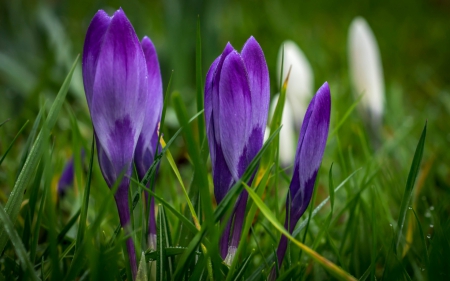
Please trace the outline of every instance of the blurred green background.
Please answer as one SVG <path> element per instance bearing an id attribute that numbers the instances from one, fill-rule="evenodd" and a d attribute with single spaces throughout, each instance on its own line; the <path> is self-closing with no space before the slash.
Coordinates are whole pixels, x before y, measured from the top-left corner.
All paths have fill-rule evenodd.
<path id="1" fill-rule="evenodd" d="M 371 160 L 374 154 L 381 167 L 374 185 L 382 191 L 383 211 L 391 209 L 385 217 L 376 218 L 381 227 L 378 234 L 384 238 L 391 235 L 388 225 L 396 221 L 401 199 L 416 145 L 426 120 L 428 128 L 424 154 L 414 199 L 419 216 L 426 228 L 425 235 L 434 233 L 431 226 L 438 220 L 449 230 L 450 198 L 450 70 L 450 1 L 441 0 L 355 1 L 276 1 L 270 0 L 248 1 L 186 1 L 176 0 L 154 1 L 102 1 L 72 0 L 66 1 L 0 0 L 0 122 L 10 119 L 0 130 L 0 150 L 1 156 L 26 120 L 34 121 L 41 105 L 55 97 L 77 54 L 81 54 L 85 35 L 91 19 L 98 9 L 105 9 L 110 15 L 121 6 L 133 25 L 139 37 L 149 36 L 157 48 L 165 90 L 173 69 L 173 83 L 171 89 L 180 92 L 192 115 L 197 111 L 195 103 L 195 45 L 197 17 L 201 23 L 203 73 L 206 74 L 210 64 L 222 51 L 228 41 L 239 50 L 251 34 L 255 37 L 264 51 L 271 78 L 271 95 L 278 93 L 276 62 L 281 43 L 288 38 L 297 43 L 306 55 L 314 72 L 316 89 L 326 81 L 330 84 L 333 102 L 331 132 L 355 100 L 350 88 L 348 73 L 347 40 L 349 26 L 354 17 L 363 16 L 372 28 L 380 48 L 386 87 L 386 106 L 381 140 L 386 149 L 381 153 L 366 150 L 371 144 L 364 132 L 365 128 L 357 111 L 352 112 L 349 118 L 339 130 L 339 136 L 329 141 L 320 174 L 318 198 L 322 200 L 328 194 L 323 182 L 332 162 L 337 163 L 333 169 L 338 182 Z M 72 134 L 68 110 L 74 112 L 84 139 L 84 147 L 88 147 L 92 131 L 79 64 L 73 77 L 67 100 L 53 133 L 55 149 L 55 179 L 71 154 Z M 21 153 L 32 126 L 28 124 L 0 169 L 0 201 L 4 203 L 14 183 Z M 180 139 L 171 149 L 185 179 L 191 177 L 184 151 L 184 145 Z M 176 117 L 167 115 L 165 138 L 178 128 Z M 96 182 L 103 184 L 102 189 L 92 188 L 93 198 L 100 198 L 106 187 L 95 164 Z M 164 181 L 172 176 L 169 166 L 163 163 L 161 167 Z M 360 249 L 366 259 L 366 236 L 360 235 Z M 362 268 L 355 265 L 350 272 L 360 277 Z M 72 202 L 65 202 L 65 209 L 73 209 Z M 335 228 L 338 242 L 340 228 Z M 171 197 L 174 202 L 181 198 Z"/>

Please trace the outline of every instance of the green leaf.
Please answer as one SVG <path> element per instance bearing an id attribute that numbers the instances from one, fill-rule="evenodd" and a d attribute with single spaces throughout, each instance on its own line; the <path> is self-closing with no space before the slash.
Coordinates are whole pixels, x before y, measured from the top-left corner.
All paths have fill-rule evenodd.
<path id="1" fill-rule="evenodd" d="M 259 209 L 274 227 L 276 228 L 303 251 L 314 260 L 320 264 L 332 274 L 336 278 L 340 280 L 357 280 L 352 276 L 343 270 L 339 267 L 328 260 L 302 243 L 298 241 L 281 225 L 273 214 L 270 210 L 264 203 L 258 195 L 249 187 L 245 183 L 243 184 L 249 195 L 258 207 Z"/>
<path id="2" fill-rule="evenodd" d="M 26 250 L 21 241 L 21 240 L 16 231 L 13 224 L 10 219 L 8 215 L 5 211 L 2 204 L 0 204 L 0 219 L 2 223 L 4 230 L 10 239 L 13 245 L 17 255 L 21 263 L 23 269 L 28 273 L 28 277 L 34 280 L 40 280 L 35 273 L 33 266 L 28 257 Z"/>
<path id="3" fill-rule="evenodd" d="M 84 192 L 82 205 L 81 208 L 81 212 L 79 226 L 77 233 L 75 249 L 77 252 L 83 240 L 86 226 L 86 222 L 89 204 L 90 187 L 91 183 L 93 163 L 95 143 L 95 138 L 93 134 L 92 139 L 90 158 L 89 168 L 88 175 Z"/>
<path id="4" fill-rule="evenodd" d="M 420 164 L 422 159 L 425 141 L 427 124 L 425 124 L 424 128 L 421 135 L 418 145 L 417 145 L 413 160 L 408 177 L 405 190 L 401 204 L 398 223 L 397 226 L 397 240 L 395 249 L 396 253 L 402 253 L 399 251 L 399 247 L 402 234 L 402 230 L 404 225 L 406 214 L 410 200 L 412 196 L 412 193 L 417 176 L 420 168 Z"/>
<path id="5" fill-rule="evenodd" d="M 16 135 L 11 143 L 5 152 L 0 160 L 0 165 L 1 165 L 5 158 L 8 153 L 12 147 L 18 137 L 24 129 L 29 122 L 29 120 L 28 119 Z"/>
<path id="6" fill-rule="evenodd" d="M 72 76 L 79 58 L 78 55 L 59 92 L 52 105 L 44 127 L 39 134 L 18 177 L 10 196 L 5 207 L 5 211 L 9 216 L 12 223 L 14 224 L 17 219 L 22 201 L 24 192 L 29 183 L 32 178 L 32 174 L 35 170 L 38 162 L 41 157 L 43 151 L 42 147 L 44 142 L 55 123 L 63 103 L 69 87 Z M 10 237 L 5 232 L 4 226 L 0 224 L 0 252 L 2 252 Z"/>

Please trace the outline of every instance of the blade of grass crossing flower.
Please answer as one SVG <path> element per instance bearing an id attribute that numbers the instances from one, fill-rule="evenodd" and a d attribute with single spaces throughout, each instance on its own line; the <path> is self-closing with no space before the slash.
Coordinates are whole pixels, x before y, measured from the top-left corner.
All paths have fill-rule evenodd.
<path id="1" fill-rule="evenodd" d="M 247 182 L 253 174 L 258 165 L 259 161 L 268 150 L 270 145 L 281 130 L 281 126 L 274 131 L 263 145 L 260 150 L 251 162 L 244 173 L 241 179 L 232 186 L 222 201 L 218 205 L 214 213 L 214 222 L 218 222 L 220 219 L 228 209 L 234 202 L 234 198 L 243 190 L 242 182 Z"/>
<path id="2" fill-rule="evenodd" d="M 156 170 L 157 165 L 161 160 L 162 156 L 165 152 L 171 145 L 182 131 L 184 127 L 180 127 L 176 132 L 169 140 L 165 146 L 160 153 L 155 154 L 155 159 L 153 163 L 149 169 L 148 170 L 144 177 L 141 181 L 145 186 L 152 177 L 153 177 Z M 188 122 L 189 124 L 193 121 L 203 113 L 203 109 L 201 112 L 199 112 L 192 117 Z M 160 144 L 162 139 L 161 137 L 160 142 Z M 165 106 L 163 109 L 164 110 Z"/>
<path id="3" fill-rule="evenodd" d="M 180 174 L 175 162 L 169 150 L 166 150 L 166 157 L 169 163 L 179 182 L 181 187 L 190 211 L 195 225 L 199 230 L 200 228 L 200 223 L 199 223 L 197 215 L 191 201 L 187 192 Z M 162 139 L 163 145 L 164 146 L 166 145 Z"/>
<path id="4" fill-rule="evenodd" d="M 1 165 L 8 153 L 17 139 L 18 137 L 24 129 L 29 122 L 29 120 L 27 120 L 23 126 L 21 128 L 14 138 L 10 145 L 9 146 L 6 150 L 1 159 L 0 160 L 0 165 Z"/>
<path id="5" fill-rule="evenodd" d="M 245 222 L 243 230 L 244 235 L 242 235 L 235 256 L 237 257 L 233 261 L 230 267 L 229 272 L 227 276 L 227 280 L 237 280 L 234 276 L 233 279 L 230 278 L 233 276 L 234 270 L 236 267 L 241 252 L 246 243 L 244 243 L 244 239 L 248 236 L 245 234 L 249 233 L 254 218 L 256 213 L 257 207 L 253 202 L 254 201 L 249 201 L 247 204 L 248 213 L 247 213 Z M 257 188 L 257 192 L 258 196 L 262 196 L 265 190 L 273 165 L 268 169 L 266 170 L 262 178 L 259 183 Z M 253 181 L 253 185 L 255 185 L 257 181 Z"/>
<path id="6" fill-rule="evenodd" d="M 5 207 L 5 211 L 9 216 L 13 224 L 14 224 L 19 213 L 25 189 L 32 178 L 32 174 L 35 170 L 38 162 L 42 154 L 42 147 L 44 139 L 47 139 L 48 135 L 55 123 L 63 103 L 69 87 L 73 72 L 74 72 L 79 57 L 78 55 L 59 92 L 52 105 L 44 127 L 39 134 L 34 144 L 16 181 L 13 189 Z M 3 225 L 0 225 L 0 252 L 2 252 L 9 238 L 5 233 Z"/>
<path id="7" fill-rule="evenodd" d="M 162 205 L 169 210 L 187 226 L 193 233 L 197 233 L 198 231 L 196 227 L 185 217 L 177 210 L 173 207 L 171 203 L 168 202 L 154 193 L 154 192 L 149 189 L 141 183 L 139 183 L 136 179 L 132 178 L 130 180 L 135 183 L 139 185 L 143 190 L 147 191 L 150 195 L 155 197 L 155 199 L 159 201 Z"/>
<path id="8" fill-rule="evenodd" d="M 311 215 L 311 218 L 314 218 L 317 213 L 323 208 L 330 199 L 331 197 L 329 196 L 321 202 L 314 210 Z M 357 172 L 361 170 L 361 168 L 360 168 L 356 170 L 343 181 L 342 181 L 340 185 L 334 189 L 334 194 L 342 188 Z M 304 221 L 303 221 L 294 229 L 293 234 L 292 236 L 296 237 L 305 226 L 306 228 L 307 220 L 306 218 Z"/>
<path id="9" fill-rule="evenodd" d="M 91 183 L 94 152 L 95 139 L 93 135 L 90 156 L 89 169 L 85 187 L 84 191 L 83 200 L 81 208 L 80 220 L 77 235 L 75 249 L 77 252 L 83 240 L 85 232 L 87 215 L 89 204 L 90 185 Z"/>
<path id="10" fill-rule="evenodd" d="M 276 228 L 296 245 L 301 249 L 309 256 L 314 260 L 320 264 L 326 269 L 336 278 L 339 280 L 356 280 L 355 278 L 325 258 L 302 243 L 298 241 L 292 236 L 289 233 L 278 221 L 270 210 L 256 193 L 244 183 L 243 184 L 249 195 L 258 207 L 259 209 L 274 227 Z"/>
<path id="11" fill-rule="evenodd" d="M 40 280 L 37 276 L 34 271 L 33 265 L 28 258 L 27 252 L 24 247 L 19 236 L 18 235 L 14 227 L 14 225 L 11 221 L 8 215 L 5 211 L 2 205 L 0 203 L 0 219 L 4 227 L 5 232 L 9 237 L 16 253 L 20 261 L 22 268 L 27 272 L 28 276 L 31 280 Z"/>
<path id="12" fill-rule="evenodd" d="M 323 200 L 314 210 L 312 213 L 311 218 L 314 218 L 319 212 L 328 202 L 330 200 L 330 196 L 329 196 Z M 334 193 L 338 192 L 360 169 L 361 171 L 361 167 L 359 169 L 355 171 L 340 183 L 339 186 L 334 189 Z M 260 272 L 264 271 L 264 264 L 260 266 L 249 276 L 252 277 L 248 280 L 259 280 Z M 292 236 L 295 237 L 301 232 L 306 225 L 307 221 L 305 218 L 294 230 Z M 276 255 L 272 254 L 264 260 L 267 263 L 273 262 L 275 256 Z M 335 217 L 339 217 L 341 216 L 337 216 Z M 337 251 L 334 252 L 337 253 Z"/>
<path id="13" fill-rule="evenodd" d="M 208 224 L 213 222 L 213 213 L 212 204 L 209 193 L 209 183 L 207 179 L 207 170 L 204 162 L 200 156 L 199 147 L 197 146 L 190 127 L 187 122 L 188 118 L 186 109 L 182 101 L 179 93 L 176 92 L 172 95 L 174 107 L 177 114 L 178 119 L 180 123 L 183 127 L 186 140 L 186 145 L 193 162 L 194 166 L 194 171 L 197 176 L 199 189 L 201 197 L 202 207 L 204 211 L 205 219 L 206 223 Z"/>
<path id="14" fill-rule="evenodd" d="M 400 209 L 399 218 L 397 225 L 397 231 L 396 246 L 394 249 L 396 254 L 401 252 L 399 249 L 402 234 L 402 230 L 404 225 L 406 214 L 411 197 L 412 197 L 414 185 L 420 168 L 420 164 L 422 159 L 424 147 L 425 142 L 426 134 L 427 123 L 426 123 L 423 130 L 418 144 L 415 151 L 413 161 L 409 173 L 404 194 L 402 200 Z"/>

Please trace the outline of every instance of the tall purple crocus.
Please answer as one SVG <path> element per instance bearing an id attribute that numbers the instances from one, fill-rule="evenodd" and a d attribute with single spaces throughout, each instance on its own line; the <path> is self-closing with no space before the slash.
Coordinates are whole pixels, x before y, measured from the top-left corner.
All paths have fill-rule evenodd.
<path id="1" fill-rule="evenodd" d="M 144 124 L 136 146 L 134 161 L 138 175 L 141 180 L 143 179 L 147 171 L 153 163 L 157 148 L 161 148 L 158 144 L 158 128 L 161 116 L 163 103 L 162 82 L 157 54 L 154 46 L 152 42 L 148 37 L 144 37 L 141 43 L 145 56 L 148 74 L 148 104 L 142 107 L 145 112 Z M 156 250 L 156 227 L 154 197 L 151 197 L 150 205 L 148 227 L 148 245 L 151 250 Z M 145 193 L 147 201 L 148 203 L 148 193 Z"/>
<path id="2" fill-rule="evenodd" d="M 213 172 L 214 192 L 217 203 L 221 202 L 234 183 L 240 179 L 248 166 L 262 146 L 268 111 L 270 90 L 268 70 L 262 49 L 254 38 L 250 37 L 245 44 L 240 55 L 228 42 L 221 55 L 212 64 L 207 74 L 205 86 L 205 112 L 206 126 Z M 220 245 L 221 254 L 227 263 L 231 263 L 240 239 L 248 194 L 244 191 L 239 197 L 221 240 Z M 233 219 L 233 229 L 231 229 Z"/>
<path id="3" fill-rule="evenodd" d="M 122 9 L 118 9 L 111 18 L 102 10 L 97 12 L 91 22 L 86 35 L 83 53 L 83 77 L 86 96 L 94 128 L 100 167 L 106 182 L 111 189 L 122 174 L 123 175 L 115 195 L 120 221 L 123 227 L 128 225 L 130 218 L 128 199 L 129 185 L 135 148 L 143 125 L 146 111 L 141 106 L 147 104 L 148 98 L 148 88 L 146 60 L 138 38 L 132 26 Z M 132 272 L 135 277 L 137 271 L 135 250 L 131 237 L 126 241 Z"/>
<path id="4" fill-rule="evenodd" d="M 330 90 L 327 81 L 321 87 L 311 101 L 306 112 L 301 129 L 296 153 L 294 163 L 294 170 L 292 179 L 289 188 L 290 190 L 286 200 L 286 213 L 285 228 L 292 234 L 296 224 L 307 208 L 310 202 L 317 174 L 321 164 L 327 140 L 330 120 L 331 101 Z M 286 236 L 282 236 L 277 250 L 278 264 L 281 265 L 287 248 L 287 240 Z"/>

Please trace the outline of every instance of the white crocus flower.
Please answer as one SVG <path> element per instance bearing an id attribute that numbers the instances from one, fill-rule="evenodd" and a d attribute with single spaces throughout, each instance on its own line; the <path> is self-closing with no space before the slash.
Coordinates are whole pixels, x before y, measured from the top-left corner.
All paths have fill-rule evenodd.
<path id="1" fill-rule="evenodd" d="M 314 80 L 312 69 L 307 59 L 299 47 L 293 41 L 286 41 L 281 45 L 278 57 L 277 66 L 278 81 L 280 81 L 281 68 L 282 64 L 282 53 L 284 47 L 283 78 L 280 83 L 284 83 L 290 69 L 290 74 L 286 92 L 286 99 L 281 122 L 283 126 L 280 132 L 280 141 L 279 154 L 281 165 L 285 167 L 292 165 L 294 161 L 296 146 L 300 128 L 302 123 L 305 112 L 313 94 Z M 270 116 L 272 116 L 278 101 L 278 94 L 272 101 L 270 109 Z"/>
<path id="2" fill-rule="evenodd" d="M 384 109 L 385 95 L 385 90 L 382 66 L 378 45 L 375 37 L 371 29 L 365 19 L 361 17 L 357 17 L 352 22 L 349 29 L 348 42 L 348 49 L 350 74 L 353 90 L 356 96 L 363 95 L 361 99 L 359 108 L 364 116 L 372 127 L 372 130 L 377 131 L 381 123 Z"/>
<path id="3" fill-rule="evenodd" d="M 282 61 L 282 51 L 284 47 L 283 78 L 281 82 L 282 84 L 285 80 L 290 68 L 291 70 L 287 88 L 286 97 L 287 95 L 286 103 L 290 105 L 291 107 L 295 122 L 296 127 L 300 128 L 308 105 L 313 95 L 314 81 L 314 77 L 312 69 L 306 57 L 299 47 L 292 41 L 286 41 L 281 45 L 278 56 L 277 67 L 278 82 L 280 80 L 280 76 Z"/>

